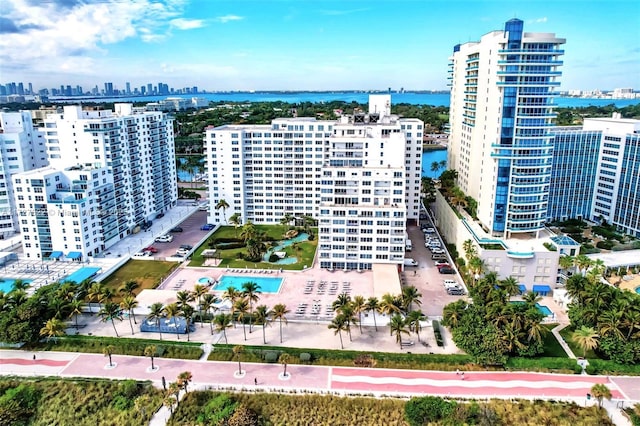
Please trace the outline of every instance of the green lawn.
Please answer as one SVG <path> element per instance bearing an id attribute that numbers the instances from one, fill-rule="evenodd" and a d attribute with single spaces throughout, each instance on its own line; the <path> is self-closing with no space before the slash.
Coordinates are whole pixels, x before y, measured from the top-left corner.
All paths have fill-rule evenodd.
<path id="1" fill-rule="evenodd" d="M 578 357 L 583 357 L 587 359 L 591 358 L 592 359 L 601 359 L 593 350 L 587 350 L 586 357 L 584 352 L 577 344 L 572 341 L 571 336 L 574 330 L 572 327 L 567 327 L 560 331 L 560 334 L 573 352 Z"/>
<path id="2" fill-rule="evenodd" d="M 224 249 L 217 249 L 222 261 L 218 267 L 225 268 L 274 269 L 293 270 L 301 270 L 312 265 L 317 246 L 317 239 L 298 243 L 299 250 L 297 253 L 292 246 L 285 247 L 282 251 L 286 252 L 287 256 L 297 257 L 299 260 L 294 264 L 276 264 L 265 262 L 249 262 L 238 258 L 238 254 L 246 251 L 246 248 Z M 190 266 L 203 266 L 205 259 L 201 254 L 203 250 L 210 248 L 208 244 L 210 240 L 229 238 L 238 238 L 241 230 L 232 226 L 223 226 L 218 229 L 206 242 L 196 249 L 191 259 Z M 290 228 L 279 225 L 255 225 L 256 229 L 260 232 L 264 232 L 269 237 L 278 240 L 283 240 L 283 234 Z M 317 234 L 317 229 L 313 231 Z"/>
<path id="3" fill-rule="evenodd" d="M 560 344 L 551 331 L 558 324 L 546 324 L 545 326 L 549 331 L 544 337 L 544 353 L 541 355 L 544 357 L 567 357 L 566 353 Z"/>
<path id="4" fill-rule="evenodd" d="M 170 274 L 179 264 L 175 262 L 156 261 L 134 260 L 130 260 L 109 276 L 102 282 L 106 287 L 111 288 L 118 293 L 118 291 L 127 281 L 135 281 L 140 285 L 138 292 L 144 289 L 151 289 L 155 288 L 161 283 L 162 279 Z M 120 300 L 114 300 L 116 303 Z"/>

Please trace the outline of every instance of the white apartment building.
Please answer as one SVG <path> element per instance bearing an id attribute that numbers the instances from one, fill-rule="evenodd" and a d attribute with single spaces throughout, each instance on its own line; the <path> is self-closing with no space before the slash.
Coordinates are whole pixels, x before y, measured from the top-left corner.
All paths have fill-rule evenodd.
<path id="1" fill-rule="evenodd" d="M 66 257 L 75 260 L 83 260 L 104 250 L 116 241 L 118 223 L 113 176 L 107 167 L 73 166 L 66 169 L 47 167 L 36 169 L 13 176 L 20 230 L 22 234 L 24 255 L 28 258 L 38 259 Z"/>
<path id="2" fill-rule="evenodd" d="M 0 112 L 0 238 L 8 237 L 18 231 L 17 210 L 15 203 L 11 175 L 46 166 L 47 161 L 43 134 L 37 129 L 33 127 L 31 115 L 27 110 L 19 112 Z"/>
<path id="3" fill-rule="evenodd" d="M 373 263 L 403 263 L 406 221 L 418 222 L 420 207 L 420 190 L 423 122 L 416 119 L 401 119 L 391 114 L 390 95 L 371 95 L 369 103 L 369 113 L 356 112 L 337 121 L 320 121 L 313 118 L 285 118 L 273 120 L 271 125 L 236 126 L 230 125 L 207 129 L 205 146 L 208 167 L 210 210 L 209 223 L 225 222 L 224 214 L 240 213 L 243 222 L 250 220 L 255 223 L 276 224 L 288 213 L 298 218 L 307 215 L 319 221 L 319 242 L 318 257 L 322 267 L 340 269 L 370 269 Z M 225 212 L 214 208 L 222 198 L 231 206 Z"/>
<path id="4" fill-rule="evenodd" d="M 173 120 L 161 112 L 148 112 L 141 108 L 135 108 L 130 104 L 115 104 L 115 111 L 92 109 L 83 109 L 79 106 L 65 106 L 62 112 L 49 115 L 44 121 L 43 131 L 49 167 L 41 173 L 64 173 L 57 178 L 72 181 L 70 185 L 62 185 L 63 189 L 68 187 L 92 191 L 77 199 L 86 199 L 89 204 L 71 203 L 71 210 L 87 209 L 87 217 L 81 212 L 82 233 L 80 241 L 64 241 L 64 246 L 82 246 L 73 250 L 82 252 L 84 257 L 97 254 L 133 232 L 142 224 L 174 205 L 177 200 L 177 182 L 173 127 Z M 65 251 L 64 247 L 55 247 L 60 242 L 52 232 L 51 243 L 34 245 L 32 236 L 25 234 L 24 247 L 31 257 L 42 258 L 50 255 L 50 251 Z M 80 170 L 85 174 L 94 169 L 99 171 L 100 184 L 92 189 L 74 181 L 84 179 L 71 177 L 74 172 Z M 58 205 L 57 209 L 66 208 L 65 203 L 55 203 L 58 198 L 71 200 L 62 190 L 55 198 L 27 209 L 43 209 L 44 204 Z M 30 175 L 18 174 L 17 178 L 28 188 L 27 180 L 31 181 Z M 16 194 L 16 203 L 25 204 L 19 198 L 29 194 Z M 44 176 L 34 176 L 36 180 L 46 180 Z M 88 216 L 90 224 L 82 223 Z M 113 186 L 112 194 L 108 187 L 109 183 Z"/>
<path id="5" fill-rule="evenodd" d="M 552 128 L 555 120 L 554 103 L 562 62 L 559 58 L 565 53 L 559 47 L 566 42 L 550 33 L 529 33 L 523 31 L 523 20 L 513 19 L 506 23 L 503 31 L 494 31 L 482 36 L 480 41 L 455 45 L 448 69 L 451 81 L 449 166 L 458 172 L 458 184 L 464 193 L 478 201 L 477 216 L 484 229 L 493 235 L 508 239 L 511 234 L 524 233 L 536 235 L 545 227 L 552 162 L 553 142 Z"/>

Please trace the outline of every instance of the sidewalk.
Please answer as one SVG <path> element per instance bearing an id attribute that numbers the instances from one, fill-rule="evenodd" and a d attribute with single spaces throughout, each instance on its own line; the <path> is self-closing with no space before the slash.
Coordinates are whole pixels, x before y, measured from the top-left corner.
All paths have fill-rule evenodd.
<path id="1" fill-rule="evenodd" d="M 13 350 L 2 350 L 0 354 L 0 374 L 29 376 L 90 377 L 118 379 L 150 380 L 155 386 L 161 388 L 163 376 L 167 383 L 173 382 L 182 371 L 191 371 L 194 383 L 189 388 L 248 391 L 259 390 L 288 393 L 302 390 L 324 394 L 344 395 L 361 394 L 377 397 L 409 397 L 419 395 L 434 395 L 452 398 L 506 398 L 570 400 L 582 405 L 587 404 L 586 395 L 595 383 L 607 384 L 614 399 L 604 405 L 617 424 L 625 425 L 616 404 L 621 401 L 627 406 L 640 399 L 640 395 L 629 395 L 622 391 L 614 378 L 603 376 L 569 375 L 521 372 L 466 372 L 464 379 L 454 372 L 336 367 L 290 364 L 287 369 L 289 376 L 282 378 L 282 366 L 278 364 L 242 363 L 243 374 L 237 375 L 238 363 L 156 358 L 154 363 L 158 368 L 150 371 L 149 358 L 143 357 L 113 355 L 114 368 L 107 368 L 108 362 L 102 354 L 82 354 L 59 352 L 45 352 L 36 354 L 36 360 L 32 359 L 33 353 Z M 169 412 L 161 411 L 154 416 L 153 425 L 164 425 Z"/>

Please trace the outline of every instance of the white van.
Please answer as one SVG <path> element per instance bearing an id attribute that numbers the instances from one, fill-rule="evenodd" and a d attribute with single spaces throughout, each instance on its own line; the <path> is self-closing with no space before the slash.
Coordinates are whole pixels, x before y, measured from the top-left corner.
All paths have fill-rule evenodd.
<path id="1" fill-rule="evenodd" d="M 418 266 L 418 262 L 411 258 L 405 258 L 404 261 L 404 266 Z"/>
<path id="2" fill-rule="evenodd" d="M 412 241 L 409 239 L 408 238 L 405 242 L 405 250 L 408 251 L 412 251 Z"/>

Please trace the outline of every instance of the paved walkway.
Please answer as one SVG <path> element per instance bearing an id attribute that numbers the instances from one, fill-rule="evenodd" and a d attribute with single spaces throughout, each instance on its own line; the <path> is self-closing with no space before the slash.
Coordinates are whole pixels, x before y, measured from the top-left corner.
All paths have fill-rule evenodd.
<path id="1" fill-rule="evenodd" d="M 278 364 L 242 363 L 243 374 L 237 378 L 238 363 L 155 358 L 156 370 L 151 370 L 150 358 L 142 357 L 112 355 L 115 367 L 109 368 L 107 359 L 102 354 L 85 354 L 58 352 L 38 352 L 34 361 L 33 353 L 14 350 L 2 350 L 0 354 L 0 374 L 7 375 L 77 377 L 92 377 L 122 379 L 151 380 L 156 387 L 161 387 L 163 376 L 168 383 L 175 380 L 182 371 L 190 371 L 194 378 L 190 388 L 251 391 L 259 389 L 274 392 L 285 392 L 295 389 L 304 389 L 314 392 L 340 395 L 357 393 L 378 396 L 408 396 L 429 394 L 455 398 L 531 398 L 572 400 L 582 404 L 587 403 L 585 397 L 595 383 L 607 384 L 614 400 L 606 405 L 611 415 L 616 417 L 616 424 L 624 424 L 617 417 L 615 404 L 621 401 L 628 405 L 634 400 L 640 400 L 640 390 L 633 379 L 628 383 L 615 377 L 519 372 L 467 372 L 463 375 L 451 372 L 296 365 L 288 365 L 288 377 L 282 378 L 283 367 Z M 159 412 L 154 419 L 153 425 L 163 425 L 168 413 Z"/>
<path id="2" fill-rule="evenodd" d="M 569 358 L 576 359 L 575 355 L 560 334 L 560 331 L 569 325 L 570 324 L 560 324 L 552 329 L 552 333 L 561 346 L 564 350 Z"/>

